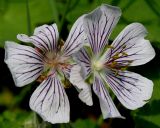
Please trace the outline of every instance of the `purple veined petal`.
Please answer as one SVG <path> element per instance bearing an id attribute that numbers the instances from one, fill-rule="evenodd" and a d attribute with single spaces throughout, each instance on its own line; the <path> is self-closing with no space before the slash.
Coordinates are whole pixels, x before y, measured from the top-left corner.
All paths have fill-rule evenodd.
<path id="1" fill-rule="evenodd" d="M 109 118 L 123 118 L 117 109 L 112 100 L 107 89 L 106 88 L 103 82 L 99 76 L 96 76 L 94 79 L 93 86 L 93 90 L 98 97 L 99 99 L 101 109 L 102 113 L 104 119 Z"/>
<path id="2" fill-rule="evenodd" d="M 90 106 L 94 105 L 93 104 L 92 98 L 92 94 L 90 85 L 88 85 L 82 77 L 81 72 L 81 67 L 78 65 L 74 65 L 71 70 L 70 75 L 70 79 L 69 77 L 70 82 L 74 85 L 79 92 L 79 96 L 80 100 Z"/>
<path id="3" fill-rule="evenodd" d="M 112 62 L 114 60 L 117 64 L 122 65 L 127 65 L 132 66 L 141 65 L 146 63 L 155 57 L 155 52 L 149 41 L 144 39 L 147 33 L 147 31 L 142 24 L 138 23 L 133 23 L 129 25 L 118 35 L 118 36 L 113 42 L 110 49 L 104 54 L 105 61 L 108 63 Z M 113 56 L 117 56 L 116 58 Z"/>
<path id="4" fill-rule="evenodd" d="M 143 106 L 143 105 L 147 103 L 147 99 L 148 101 L 151 97 L 153 89 L 153 82 L 150 80 L 138 74 L 132 72 L 126 71 L 119 71 L 118 74 L 113 71 L 107 71 L 109 72 L 105 72 L 102 76 L 106 82 L 112 90 L 122 104 L 127 108 L 133 110 Z"/>
<path id="5" fill-rule="evenodd" d="M 89 76 L 91 73 L 91 58 L 86 49 L 85 51 L 85 48 L 82 48 L 75 54 L 74 58 L 81 67 L 82 69 L 82 76 L 84 79 L 88 77 L 86 76 Z"/>
<path id="6" fill-rule="evenodd" d="M 91 46 L 92 50 L 94 53 L 98 53 L 103 50 L 103 49 L 106 45 L 108 43 L 108 39 L 112 31 L 112 30 L 116 25 L 120 17 L 121 13 L 121 12 L 120 8 L 104 4 L 93 11 L 89 14 L 84 17 L 84 31 L 86 34 L 88 38 L 88 40 Z"/>
<path id="7" fill-rule="evenodd" d="M 34 32 L 34 35 L 29 37 L 27 35 L 23 34 L 18 34 L 17 37 L 20 41 L 26 42 L 30 42 L 32 43 L 38 48 L 45 52 L 50 51 L 56 51 L 57 49 L 57 44 L 59 37 L 58 29 L 56 24 L 51 24 L 53 25 L 48 26 L 50 25 L 44 25 L 36 28 Z"/>
<path id="8" fill-rule="evenodd" d="M 40 75 L 42 73 L 44 64 L 43 63 L 43 56 L 34 49 L 32 47 L 20 45 L 16 43 L 8 41 L 5 44 L 5 62 L 8 66 L 12 74 L 12 76 L 14 80 L 16 86 L 20 87 L 30 83 L 37 79 Z"/>
<path id="9" fill-rule="evenodd" d="M 69 79 L 71 70 L 72 68 L 75 64 L 68 64 L 67 66 L 61 67 L 60 66 L 61 71 L 65 74 L 66 78 Z"/>
<path id="10" fill-rule="evenodd" d="M 58 77 L 54 76 L 57 74 L 53 74 L 43 81 L 37 88 L 32 95 L 30 99 L 30 107 L 32 110 L 37 112 L 43 119 L 44 120 L 53 124 L 58 123 L 65 123 L 69 122 L 70 118 L 70 110 L 69 101 L 63 86 L 61 82 Z"/>
<path id="11" fill-rule="evenodd" d="M 69 35 L 66 41 L 62 50 L 63 52 L 63 56 L 69 56 L 78 51 L 82 46 L 84 42 L 85 38 L 83 26 L 83 19 L 84 15 L 80 17 L 79 17 L 75 23 L 74 24 L 70 31 Z"/>

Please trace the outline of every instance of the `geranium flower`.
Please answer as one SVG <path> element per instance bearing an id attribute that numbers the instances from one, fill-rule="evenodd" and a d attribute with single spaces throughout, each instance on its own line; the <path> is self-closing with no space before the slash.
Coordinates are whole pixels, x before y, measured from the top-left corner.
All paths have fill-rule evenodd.
<path id="1" fill-rule="evenodd" d="M 106 5 L 102 5 L 88 15 L 84 17 L 83 23 L 84 27 L 84 31 L 87 37 L 86 44 L 81 50 L 77 53 L 76 58 L 81 67 L 76 65 L 72 68 L 70 76 L 70 81 L 78 88 L 84 88 L 79 84 L 82 80 L 84 83 L 83 78 L 92 85 L 94 93 L 98 96 L 102 113 L 104 118 L 117 117 L 123 118 L 117 109 L 112 100 L 109 94 L 108 87 L 110 88 L 117 97 L 120 102 L 127 108 L 133 110 L 143 106 L 151 98 L 153 87 L 152 81 L 136 73 L 125 70 L 130 66 L 135 66 L 144 64 L 154 58 L 155 52 L 151 45 L 149 41 L 143 38 L 147 35 L 147 31 L 142 24 L 138 23 L 133 23 L 127 26 L 117 37 L 112 43 L 113 44 L 109 45 L 108 40 L 111 33 L 113 29 L 116 25 L 120 17 L 121 13 L 120 8 L 112 6 Z M 91 89 L 87 89 L 88 93 L 87 92 L 79 94 L 81 100 L 85 102 L 92 99 L 86 97 L 91 97 Z M 89 84 L 87 88 L 90 88 Z M 82 67 L 82 72 L 80 71 Z"/>
<path id="2" fill-rule="evenodd" d="M 69 122 L 70 116 L 70 110 L 69 101 L 64 88 L 65 87 L 64 82 L 65 77 L 69 78 L 69 73 L 72 66 L 72 61 L 70 56 L 78 50 L 79 50 L 82 45 L 82 40 L 84 35 L 83 31 L 82 21 L 83 17 L 82 15 L 74 24 L 66 41 L 63 46 L 63 41 L 59 40 L 59 35 L 58 30 L 56 24 L 48 25 L 44 25 L 39 27 L 35 29 L 33 36 L 28 37 L 28 36 L 24 34 L 20 34 L 16 37 L 20 40 L 24 42 L 28 42 L 32 43 L 35 47 L 21 45 L 10 41 L 5 42 L 5 61 L 9 68 L 11 72 L 16 86 L 21 87 L 30 83 L 36 80 L 42 82 L 37 88 L 32 95 L 30 99 L 30 108 L 35 111 L 46 121 L 53 123 L 64 123 Z"/>

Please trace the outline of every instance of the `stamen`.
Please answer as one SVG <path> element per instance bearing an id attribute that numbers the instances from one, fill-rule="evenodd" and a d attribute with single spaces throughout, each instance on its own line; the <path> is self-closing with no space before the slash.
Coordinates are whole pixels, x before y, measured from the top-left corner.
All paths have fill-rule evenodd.
<path id="1" fill-rule="evenodd" d="M 39 54 L 40 52 L 43 56 L 45 54 L 44 51 L 43 52 L 40 48 L 36 47 L 34 48 Z"/>
<path id="2" fill-rule="evenodd" d="M 61 50 L 63 48 L 65 41 L 64 43 L 63 39 L 60 39 L 58 45 L 58 50 Z"/>
<path id="3" fill-rule="evenodd" d="M 127 65 L 126 67 L 124 67 L 119 70 L 124 71 L 127 69 Z"/>
<path id="4" fill-rule="evenodd" d="M 119 75 L 119 71 L 117 69 L 115 72 L 115 76 L 118 76 Z"/>
<path id="5" fill-rule="evenodd" d="M 118 64 L 116 63 L 118 62 L 114 61 L 108 65 L 109 67 L 113 68 Z"/>
<path id="6" fill-rule="evenodd" d="M 118 51 L 112 58 L 114 59 L 118 59 L 120 54 Z"/>
<path id="7" fill-rule="evenodd" d="M 41 83 L 48 77 L 44 75 L 40 75 L 37 79 L 36 81 Z"/>
<path id="8" fill-rule="evenodd" d="M 134 61 L 132 60 L 128 60 L 128 64 L 129 62 L 130 64 Z"/>
<path id="9" fill-rule="evenodd" d="M 122 56 L 127 56 L 129 55 L 125 52 L 122 52 Z"/>
<path id="10" fill-rule="evenodd" d="M 122 49 L 126 48 L 126 45 L 124 45 L 123 44 Z"/>
<path id="11" fill-rule="evenodd" d="M 110 45 L 105 46 L 108 48 L 114 49 L 114 47 Z"/>
<path id="12" fill-rule="evenodd" d="M 118 76 L 119 74 L 119 70 L 115 69 L 110 69 L 114 72 L 115 76 Z"/>
<path id="13" fill-rule="evenodd" d="M 63 81 L 64 85 L 64 88 L 71 88 L 72 86 L 72 85 L 65 77 L 64 83 Z"/>
<path id="14" fill-rule="evenodd" d="M 63 46 L 64 44 L 65 43 L 63 39 L 60 39 L 60 42 Z"/>
<path id="15" fill-rule="evenodd" d="M 123 62 L 125 63 L 121 63 L 124 61 L 120 62 L 115 60 L 117 60 L 121 58 L 121 57 L 125 57 L 129 55 L 125 52 L 119 53 L 119 52 L 115 54 L 110 61 L 108 61 L 105 65 L 110 68 L 110 69 L 114 71 L 115 76 L 118 76 L 119 71 L 125 71 L 130 65 L 133 61 L 134 60 L 127 60 Z"/>

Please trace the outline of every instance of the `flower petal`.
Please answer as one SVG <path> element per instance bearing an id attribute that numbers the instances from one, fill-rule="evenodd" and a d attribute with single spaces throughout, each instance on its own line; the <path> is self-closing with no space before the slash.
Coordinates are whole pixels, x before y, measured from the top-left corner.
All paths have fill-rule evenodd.
<path id="1" fill-rule="evenodd" d="M 14 81 L 17 87 L 18 86 L 23 86 L 32 82 L 37 79 L 42 72 L 43 70 L 43 56 L 40 54 L 34 49 L 32 47 L 20 45 L 13 42 L 6 41 L 8 42 L 5 43 L 5 62 L 8 66 L 12 74 Z"/>
<path id="2" fill-rule="evenodd" d="M 69 79 L 71 70 L 72 68 L 75 64 L 67 64 L 69 65 L 62 67 L 64 66 L 60 67 L 60 68 L 63 73 L 64 73 L 66 78 Z"/>
<path id="3" fill-rule="evenodd" d="M 79 50 L 82 46 L 83 42 L 84 44 L 85 37 L 83 28 L 82 24 L 83 26 L 83 17 L 85 16 L 81 16 L 81 18 L 80 16 L 74 24 L 73 27 L 72 27 L 68 37 L 65 43 L 63 48 L 63 52 L 64 56 L 68 56 L 74 53 Z"/>
<path id="4" fill-rule="evenodd" d="M 111 62 L 114 60 L 117 64 L 121 65 L 126 64 L 124 65 L 129 64 L 129 66 L 141 65 L 146 63 L 155 57 L 155 52 L 151 45 L 149 41 L 144 39 L 145 35 L 146 37 L 147 32 L 143 25 L 139 23 L 133 23 L 129 25 L 118 35 L 118 36 L 114 41 L 111 46 L 112 48 L 107 51 L 104 55 L 106 59 L 106 61 Z M 119 56 L 115 59 L 114 56 L 117 55 Z"/>
<path id="5" fill-rule="evenodd" d="M 95 77 L 93 85 L 93 89 L 95 93 L 98 97 L 100 102 L 100 105 L 103 116 L 104 119 L 109 118 L 115 118 L 113 117 L 117 118 L 115 117 L 119 118 L 123 118 L 117 109 L 112 100 L 109 94 L 109 93 L 106 88 L 103 82 L 100 77 Z"/>
<path id="6" fill-rule="evenodd" d="M 126 108 L 133 110 L 143 106 L 143 105 L 147 103 L 147 99 L 148 101 L 151 97 L 153 89 L 153 82 L 150 80 L 138 74 L 132 72 L 126 71 L 119 71 L 118 74 L 113 71 L 109 71 L 102 75 L 104 78 L 104 79 L 108 84 L 119 100 Z"/>
<path id="7" fill-rule="evenodd" d="M 54 75 L 52 75 L 42 82 L 37 88 L 32 95 L 30 99 L 30 107 L 32 110 L 37 112 L 44 120 L 54 124 L 55 123 L 65 123 L 69 122 L 70 117 L 69 115 L 70 111 L 69 102 L 68 98 L 66 94 L 63 86 L 59 79 Z"/>
<path id="8" fill-rule="evenodd" d="M 87 79 L 85 78 L 91 74 L 91 64 L 90 60 L 91 62 L 91 57 L 90 56 L 85 48 L 81 48 L 75 55 L 75 58 L 74 58 L 81 67 L 82 69 L 82 75 L 84 79 Z"/>
<path id="9" fill-rule="evenodd" d="M 87 35 L 88 39 L 89 42 L 94 53 L 97 53 L 103 50 L 103 49 L 106 45 L 108 43 L 108 39 L 111 33 L 113 28 L 114 28 L 118 21 L 120 17 L 121 13 L 121 12 L 120 8 L 104 4 L 104 5 L 101 6 L 93 11 L 89 14 L 84 17 L 84 30 Z"/>
<path id="10" fill-rule="evenodd" d="M 20 40 L 24 42 L 30 42 L 32 43 L 38 48 L 45 52 L 48 51 L 53 51 L 57 50 L 57 43 L 59 38 L 59 34 L 58 32 L 57 25 L 55 24 L 51 24 L 53 25 L 48 26 L 50 25 L 44 25 L 36 28 L 34 32 L 34 35 L 29 37 L 27 35 L 23 34 L 19 34 L 18 33 L 17 38 Z"/>
<path id="11" fill-rule="evenodd" d="M 79 65 L 75 65 L 71 70 L 70 75 L 70 79 L 69 79 L 72 84 L 79 90 L 79 97 L 81 100 L 82 101 L 88 105 L 91 106 L 93 105 L 92 96 L 91 89 L 89 85 L 85 82 L 81 75 L 81 67 Z"/>

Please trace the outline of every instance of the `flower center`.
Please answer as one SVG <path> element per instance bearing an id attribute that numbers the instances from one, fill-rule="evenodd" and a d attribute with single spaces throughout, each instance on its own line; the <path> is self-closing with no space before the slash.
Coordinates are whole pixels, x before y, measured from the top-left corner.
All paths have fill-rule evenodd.
<path id="1" fill-rule="evenodd" d="M 102 69 L 103 69 L 103 64 L 99 61 L 95 61 L 94 60 L 93 65 L 94 70 L 99 71 Z"/>
<path id="2" fill-rule="evenodd" d="M 55 70 L 58 71 L 59 69 L 61 70 L 67 67 L 68 66 L 67 61 L 68 58 L 61 57 L 58 53 L 54 52 L 47 52 L 46 54 L 45 52 L 44 59 L 44 68 L 43 72 L 40 77 L 39 77 L 37 81 L 41 82 L 46 78 L 51 75 L 52 75 Z"/>
<path id="3" fill-rule="evenodd" d="M 45 59 L 44 57 L 45 62 L 45 66 L 49 68 L 55 68 L 59 65 L 60 61 L 60 56 L 59 58 L 58 54 L 51 52 L 49 52 L 45 54 Z"/>
<path id="4" fill-rule="evenodd" d="M 45 59 L 44 57 L 45 63 L 45 68 L 52 70 L 54 69 L 57 70 L 59 68 L 64 68 L 69 65 L 67 64 L 68 62 L 67 63 L 68 58 L 64 57 L 63 58 L 60 54 L 59 56 L 59 53 L 49 52 L 45 54 Z"/>

